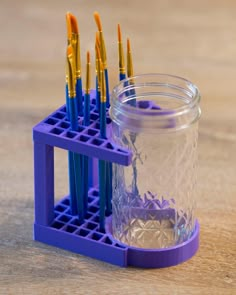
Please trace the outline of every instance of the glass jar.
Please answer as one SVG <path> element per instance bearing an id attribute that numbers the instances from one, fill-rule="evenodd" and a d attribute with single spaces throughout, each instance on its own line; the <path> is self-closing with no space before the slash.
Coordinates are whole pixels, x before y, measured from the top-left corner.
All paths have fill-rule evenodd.
<path id="1" fill-rule="evenodd" d="M 198 125 L 198 121 L 201 112 L 199 107 L 200 95 L 197 87 L 190 82 L 180 77 L 162 74 L 147 74 L 134 77 L 121 82 L 113 89 L 111 99 L 110 116 L 112 120 L 112 140 L 117 144 L 131 150 L 133 154 L 131 165 L 126 167 L 117 164 L 113 164 L 112 234 L 115 239 L 126 245 L 142 248 L 166 248 L 181 244 L 191 238 L 195 230 L 196 220 L 194 211 L 195 207 Z"/>

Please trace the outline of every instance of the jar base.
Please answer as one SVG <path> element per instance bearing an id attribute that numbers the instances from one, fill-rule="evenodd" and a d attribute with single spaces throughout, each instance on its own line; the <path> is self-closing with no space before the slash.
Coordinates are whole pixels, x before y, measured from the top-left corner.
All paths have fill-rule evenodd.
<path id="1" fill-rule="evenodd" d="M 136 267 L 145 268 L 162 268 L 176 265 L 181 263 L 189 259 L 196 254 L 199 246 L 199 235 L 200 227 L 198 222 L 196 220 L 195 229 L 191 237 L 185 242 L 172 247 L 167 248 L 153 249 L 148 249 L 138 248 L 130 246 L 123 244 L 115 239 L 112 234 L 112 215 L 106 218 L 106 233 L 108 234 L 110 239 L 124 247 L 128 248 L 127 257 L 127 265 Z"/>

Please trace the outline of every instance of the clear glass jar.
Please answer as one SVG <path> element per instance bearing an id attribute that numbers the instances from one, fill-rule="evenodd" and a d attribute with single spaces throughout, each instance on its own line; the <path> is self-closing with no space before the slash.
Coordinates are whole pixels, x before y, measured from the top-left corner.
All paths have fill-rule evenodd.
<path id="1" fill-rule="evenodd" d="M 200 95 L 197 87 L 187 80 L 174 76 L 162 74 L 147 74 L 134 77 L 117 85 L 113 90 L 111 98 L 110 116 L 112 120 L 112 140 L 119 145 L 132 150 L 133 156 L 131 165 L 127 167 L 113 163 L 112 235 L 115 239 L 127 245 L 142 248 L 168 248 L 183 243 L 191 237 L 194 231 L 196 221 L 194 212 L 195 204 L 196 169 L 197 157 L 198 121 L 201 112 L 199 107 Z"/>

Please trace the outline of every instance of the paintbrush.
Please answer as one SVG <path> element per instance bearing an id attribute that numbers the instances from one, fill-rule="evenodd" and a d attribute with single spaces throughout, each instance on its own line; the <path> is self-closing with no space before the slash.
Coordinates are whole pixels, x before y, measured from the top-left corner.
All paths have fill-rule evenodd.
<path id="1" fill-rule="evenodd" d="M 99 34 L 100 46 L 101 57 L 104 69 L 105 80 L 106 90 L 106 104 L 108 108 L 110 104 L 109 103 L 110 100 L 109 95 L 109 85 L 108 76 L 107 61 L 106 50 L 104 38 L 103 34 L 101 21 L 98 12 L 94 12 L 94 18 L 97 25 L 98 30 Z"/>
<path id="2" fill-rule="evenodd" d="M 83 102 L 82 85 L 81 66 L 80 47 L 80 37 L 78 25 L 77 20 L 75 16 L 71 14 L 71 18 L 72 34 L 71 43 L 74 51 L 75 57 L 75 62 L 76 72 L 75 76 L 76 80 L 76 98 L 78 107 L 78 111 L 79 115 L 83 115 Z"/>
<path id="3" fill-rule="evenodd" d="M 86 73 L 86 82 L 84 98 L 84 125 L 87 126 L 90 124 L 90 86 L 91 80 L 90 75 L 91 77 L 90 70 L 90 54 L 88 50 L 87 54 Z M 89 177 L 88 172 L 89 174 L 89 159 L 87 156 L 83 156 L 83 183 L 84 187 L 83 191 L 84 195 L 83 200 L 84 198 L 84 206 L 86 212 L 88 205 L 88 190 L 89 186 L 88 181 Z"/>
<path id="4" fill-rule="evenodd" d="M 119 79 L 120 81 L 124 79 L 126 79 L 125 63 L 124 60 L 124 52 L 123 47 L 121 31 L 119 23 L 117 27 L 118 37 L 118 47 L 119 63 Z"/>
<path id="5" fill-rule="evenodd" d="M 76 190 L 75 176 L 74 167 L 74 159 L 73 152 L 69 151 L 68 152 L 68 163 L 69 181 L 69 185 L 70 205 L 71 214 L 75 216 L 78 212 L 77 209 Z M 67 118 L 70 119 L 69 103 L 68 86 L 68 70 L 67 57 L 66 59 L 66 65 L 67 63 L 66 72 L 66 85 L 65 89 L 66 99 L 66 106 Z M 72 31 L 71 28 L 71 17 L 69 11 L 66 15 L 67 33 L 67 40 L 68 46 L 71 42 Z M 77 106 L 76 108 L 76 113 L 77 111 Z"/>
<path id="6" fill-rule="evenodd" d="M 129 85 L 131 85 L 131 90 L 130 88 L 129 92 L 131 96 L 130 98 L 131 98 L 128 103 L 133 106 L 136 106 L 136 99 L 135 97 L 136 95 L 134 87 L 134 80 L 132 78 L 134 74 L 133 68 L 132 55 L 130 43 L 129 37 L 127 40 L 127 75 L 129 79 Z"/>
<path id="7" fill-rule="evenodd" d="M 69 108 L 71 128 L 72 130 L 77 131 L 78 129 L 78 112 L 76 102 L 76 88 L 75 84 L 76 79 L 75 78 L 76 74 L 75 73 L 76 69 L 75 64 L 75 59 L 74 52 L 72 46 L 73 45 L 68 45 L 67 52 L 67 56 L 68 86 Z M 79 154 L 73 153 L 74 167 L 75 178 L 76 184 L 76 195 L 78 210 L 79 223 L 82 224 L 84 220 L 84 211 L 83 196 L 82 179 L 81 166 L 82 168 L 81 157 Z"/>
<path id="8" fill-rule="evenodd" d="M 100 77 L 101 73 L 100 67 L 101 63 L 101 58 L 99 46 L 100 42 L 99 44 L 98 34 L 96 34 L 95 52 L 96 56 L 96 108 L 100 113 L 100 104 L 101 86 L 101 81 Z"/>
<path id="9" fill-rule="evenodd" d="M 99 160 L 99 184 L 100 204 L 100 230 L 103 231 L 105 230 L 105 216 L 106 196 L 106 168 L 107 164 L 104 160 Z M 101 89 L 100 110 L 100 137 L 102 138 L 106 138 L 106 88 L 104 71 L 103 66 L 101 60 L 100 63 L 100 81 Z"/>

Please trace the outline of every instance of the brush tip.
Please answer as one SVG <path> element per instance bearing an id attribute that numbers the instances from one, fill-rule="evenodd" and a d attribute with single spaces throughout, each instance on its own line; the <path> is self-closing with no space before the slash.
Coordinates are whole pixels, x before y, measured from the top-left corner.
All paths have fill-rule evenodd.
<path id="1" fill-rule="evenodd" d="M 121 31 L 120 24 L 117 25 L 118 38 L 118 42 L 121 43 L 122 36 L 121 35 Z"/>
<path id="2" fill-rule="evenodd" d="M 130 40 L 131 39 L 127 38 L 127 51 L 130 52 L 131 51 Z"/>
<path id="3" fill-rule="evenodd" d="M 78 34 L 79 33 L 78 24 L 77 20 L 75 16 L 71 14 L 71 20 L 72 32 L 76 34 Z"/>
<path id="4" fill-rule="evenodd" d="M 69 12 L 66 13 L 66 18 L 67 32 L 68 39 L 71 39 L 72 32 L 71 21 L 71 13 Z"/>
<path id="5" fill-rule="evenodd" d="M 102 30 L 102 28 L 100 16 L 98 12 L 94 12 L 94 18 L 97 25 L 99 31 L 101 32 Z"/>

